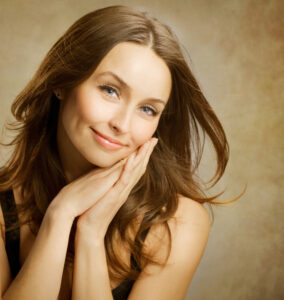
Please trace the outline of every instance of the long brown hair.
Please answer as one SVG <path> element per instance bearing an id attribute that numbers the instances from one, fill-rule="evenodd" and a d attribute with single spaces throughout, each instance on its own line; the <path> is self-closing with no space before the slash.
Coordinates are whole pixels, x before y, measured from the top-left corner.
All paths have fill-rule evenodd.
<path id="1" fill-rule="evenodd" d="M 128 199 L 115 216 L 108 229 L 105 239 L 106 252 L 112 278 L 137 278 L 138 272 L 146 263 L 159 263 L 143 247 L 143 232 L 154 225 L 163 225 L 168 234 L 170 251 L 171 237 L 167 222 L 174 214 L 178 205 L 178 196 L 183 195 L 201 203 L 214 201 L 215 197 L 206 197 L 196 174 L 202 156 L 204 137 L 208 136 L 212 142 L 216 152 L 217 167 L 213 182 L 217 182 L 224 172 L 228 158 L 228 143 L 222 126 L 200 89 L 185 60 L 181 49 L 173 33 L 170 28 L 146 14 L 124 6 L 111 6 L 91 12 L 76 21 L 48 52 L 35 75 L 24 89 L 16 98 L 12 106 L 12 112 L 17 121 L 9 127 L 17 132 L 15 138 L 6 145 L 15 146 L 12 155 L 0 172 L 0 190 L 4 191 L 14 186 L 20 186 L 23 202 L 20 209 L 29 213 L 29 223 L 33 231 L 37 232 L 48 205 L 63 186 L 67 184 L 57 151 L 56 136 L 59 101 L 52 92 L 57 89 L 72 89 L 89 77 L 102 59 L 119 42 L 131 42 L 151 47 L 156 54 L 164 60 L 170 70 L 172 78 L 172 88 L 169 100 L 160 120 L 155 135 L 159 138 L 159 142 L 152 154 L 146 172 L 131 193 Z M 128 246 L 139 268 L 133 269 L 123 264 L 114 248 L 114 237 L 117 233 Z M 135 239 L 129 234 L 129 228 L 133 228 L 134 221 L 140 216 L 144 217 Z M 72 245 L 74 237 L 70 236 L 69 251 L 72 257 Z"/>

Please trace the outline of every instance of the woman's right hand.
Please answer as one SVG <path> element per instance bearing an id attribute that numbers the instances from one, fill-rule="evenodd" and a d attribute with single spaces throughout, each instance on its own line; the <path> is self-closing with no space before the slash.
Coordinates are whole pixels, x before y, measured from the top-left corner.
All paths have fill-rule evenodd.
<path id="1" fill-rule="evenodd" d="M 75 180 L 62 188 L 55 198 L 52 201 L 49 206 L 48 210 L 54 212 L 54 211 L 59 212 L 65 216 L 72 219 L 82 214 L 92 206 L 107 192 L 108 192 L 115 183 L 119 178 L 126 160 L 125 158 L 124 160 L 120 161 L 114 165 L 108 168 L 101 168 L 95 169 L 84 175 Z"/>

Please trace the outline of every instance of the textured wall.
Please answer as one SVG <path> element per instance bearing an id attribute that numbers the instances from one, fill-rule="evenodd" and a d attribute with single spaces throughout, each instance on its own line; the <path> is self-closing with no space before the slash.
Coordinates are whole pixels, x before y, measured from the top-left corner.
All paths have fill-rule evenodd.
<path id="1" fill-rule="evenodd" d="M 36 69 L 43 56 L 59 36 L 79 17 L 93 9 L 112 4 L 125 4 L 148 10 L 172 27 L 189 53 L 193 70 L 210 102 L 220 118 L 228 135 L 231 148 L 231 157 L 226 174 L 214 191 L 226 190 L 223 199 L 229 199 L 240 193 L 245 184 L 249 185 L 246 194 L 237 203 L 215 208 L 215 220 L 204 257 L 189 290 L 187 299 L 197 300 L 258 299 L 284 299 L 284 244 L 283 231 L 284 227 L 283 182 L 284 143 L 283 138 L 283 59 L 283 28 L 284 0 L 247 0 L 153 1 L 110 1 L 72 0 L 66 1 L 0 0 L 0 75 L 1 125 L 10 114 L 9 109 L 12 100 L 25 85 Z M 212 155 L 207 151 L 202 166 L 202 174 L 207 177 L 212 166 Z M 6 152 L 1 150 L 3 159 Z"/>

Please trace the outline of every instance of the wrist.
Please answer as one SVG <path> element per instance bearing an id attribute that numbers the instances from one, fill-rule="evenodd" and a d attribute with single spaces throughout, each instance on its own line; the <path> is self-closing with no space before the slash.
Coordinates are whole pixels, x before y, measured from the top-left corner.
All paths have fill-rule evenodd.
<path id="1" fill-rule="evenodd" d="M 103 246 L 104 248 L 104 236 L 105 236 L 102 232 L 102 231 L 96 229 L 96 225 L 95 227 L 94 224 L 92 224 L 83 219 L 79 218 L 76 225 L 75 245 L 84 243 L 82 244 L 88 245 L 94 247 L 99 247 Z"/>
<path id="2" fill-rule="evenodd" d="M 45 217 L 48 221 L 48 223 L 53 224 L 61 223 L 64 224 L 72 226 L 72 224 L 75 218 L 62 209 L 61 209 L 58 207 L 57 207 L 51 203 L 47 209 L 45 216 Z"/>

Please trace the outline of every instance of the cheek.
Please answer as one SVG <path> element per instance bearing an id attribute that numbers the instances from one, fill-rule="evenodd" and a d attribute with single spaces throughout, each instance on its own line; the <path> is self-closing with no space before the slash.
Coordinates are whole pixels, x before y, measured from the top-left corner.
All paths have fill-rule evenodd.
<path id="1" fill-rule="evenodd" d="M 78 96 L 80 97 L 76 97 L 75 104 L 77 112 L 78 110 L 78 115 L 81 120 L 91 125 L 95 122 L 101 122 L 106 121 L 107 118 L 110 114 L 109 107 L 105 105 L 98 95 L 90 93 L 86 93 L 83 95 Z"/>
<path id="2" fill-rule="evenodd" d="M 158 125 L 158 122 L 151 122 L 139 121 L 141 122 L 136 122 L 133 128 L 133 133 L 134 141 L 136 146 L 139 146 L 143 144 L 149 140 L 153 135 Z"/>

